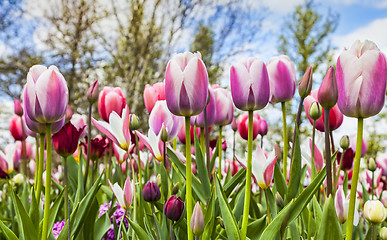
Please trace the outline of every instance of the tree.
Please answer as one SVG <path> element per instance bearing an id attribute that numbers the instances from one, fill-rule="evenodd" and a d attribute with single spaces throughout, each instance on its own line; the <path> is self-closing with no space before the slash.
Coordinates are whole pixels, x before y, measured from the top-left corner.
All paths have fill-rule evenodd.
<path id="1" fill-rule="evenodd" d="M 286 22 L 283 34 L 279 38 L 279 52 L 282 54 L 288 55 L 296 65 L 300 76 L 302 76 L 306 70 L 308 66 L 312 65 L 315 72 L 322 63 L 330 63 L 332 60 L 332 47 L 329 38 L 330 34 L 334 32 L 338 24 L 339 15 L 330 11 L 324 16 L 316 11 L 316 7 L 313 2 L 313 0 L 306 0 L 304 4 L 297 6 L 289 21 Z M 325 73 L 325 69 L 320 69 L 321 71 Z"/>

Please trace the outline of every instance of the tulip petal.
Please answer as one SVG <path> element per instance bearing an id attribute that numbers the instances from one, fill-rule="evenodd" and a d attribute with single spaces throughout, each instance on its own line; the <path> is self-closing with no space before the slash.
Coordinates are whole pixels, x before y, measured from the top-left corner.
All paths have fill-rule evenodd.
<path id="1" fill-rule="evenodd" d="M 94 125 L 98 130 L 104 134 L 116 144 L 119 146 L 120 146 L 120 143 L 117 139 L 113 133 L 113 132 L 109 123 L 102 121 L 98 121 L 93 118 L 91 119 Z"/>
<path id="2" fill-rule="evenodd" d="M 124 190 L 125 206 L 128 207 L 131 205 L 133 198 L 133 196 L 132 185 L 129 177 L 128 176 L 125 182 Z"/>
<path id="3" fill-rule="evenodd" d="M 115 195 L 118 202 L 120 206 L 126 209 L 126 207 L 124 199 L 124 192 L 120 186 L 116 183 L 112 186 L 110 180 L 108 180 L 109 185 L 114 194 Z"/>
<path id="4" fill-rule="evenodd" d="M 269 163 L 264 170 L 264 181 L 267 189 L 268 186 L 269 187 L 272 180 L 273 179 L 274 167 L 277 160 L 277 156 L 275 156 L 272 161 L 268 161 Z"/>

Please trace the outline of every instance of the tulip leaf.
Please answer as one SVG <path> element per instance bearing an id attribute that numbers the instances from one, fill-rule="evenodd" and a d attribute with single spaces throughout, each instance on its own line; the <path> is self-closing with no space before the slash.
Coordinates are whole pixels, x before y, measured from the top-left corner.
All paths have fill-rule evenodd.
<path id="1" fill-rule="evenodd" d="M 82 168 L 82 164 L 84 161 L 83 153 L 81 149 L 83 148 L 80 148 L 80 153 L 78 169 L 78 178 L 77 176 L 78 184 L 77 189 L 75 197 L 75 200 L 73 206 L 77 205 L 81 200 L 84 196 L 84 186 L 83 181 L 84 183 Z"/>
<path id="2" fill-rule="evenodd" d="M 186 167 L 178 158 L 170 148 L 168 147 L 167 149 L 168 159 L 175 164 L 181 175 L 185 178 L 186 178 Z M 192 175 L 192 187 L 195 193 L 203 203 L 206 203 L 206 199 L 207 200 L 204 193 L 202 185 L 196 177 L 195 175 Z"/>
<path id="3" fill-rule="evenodd" d="M 167 199 L 168 193 L 168 174 L 165 168 L 164 164 L 159 164 L 161 165 L 155 164 L 158 166 L 156 166 L 158 171 L 156 172 L 160 173 L 161 179 L 161 189 L 160 189 L 162 194 L 163 194 L 164 199 Z"/>
<path id="4" fill-rule="evenodd" d="M 90 219 L 90 223 L 88 224 L 84 224 L 83 228 L 83 235 L 84 239 L 91 239 L 89 240 L 98 239 L 93 236 L 94 234 L 95 219 L 97 219 L 97 215 L 99 207 L 98 203 L 96 198 L 93 199 L 95 200 L 91 202 L 91 203 L 90 209 L 86 217 L 86 219 Z"/>
<path id="5" fill-rule="evenodd" d="M 64 195 L 64 191 L 61 191 L 60 193 L 54 202 L 54 203 L 50 209 L 50 214 L 48 222 L 48 229 L 52 229 L 53 226 L 58 212 L 62 203 Z M 42 228 L 43 224 L 43 219 L 40 223 L 39 228 L 39 235 L 41 235 Z"/>
<path id="6" fill-rule="evenodd" d="M 202 237 L 202 239 L 211 239 L 211 236 L 214 231 L 215 213 L 215 197 L 214 193 L 213 193 L 207 205 L 207 209 L 204 218 L 206 224 L 205 227 Z"/>
<path id="7" fill-rule="evenodd" d="M 272 221 L 265 229 L 260 239 L 264 240 L 267 239 L 273 239 L 278 233 L 281 229 L 282 234 L 290 221 L 291 222 L 302 212 L 305 207 L 310 201 L 315 193 L 319 188 L 326 176 L 325 166 L 320 173 L 307 188 L 305 188 L 302 192 L 297 198 L 290 201 L 290 203 L 285 206 Z"/>
<path id="8" fill-rule="evenodd" d="M 290 239 L 301 239 L 298 231 L 296 223 L 294 221 L 289 224 L 289 229 Z"/>
<path id="9" fill-rule="evenodd" d="M 137 224 L 128 218 L 127 218 L 130 224 L 136 233 L 139 238 L 139 239 L 146 240 L 151 240 L 148 235 L 148 233 Z"/>
<path id="10" fill-rule="evenodd" d="M 1 231 L 4 235 L 7 240 L 18 240 L 18 237 L 4 224 L 1 220 L 0 223 L 0 227 Z"/>
<path id="11" fill-rule="evenodd" d="M 22 203 L 18 196 L 13 191 L 11 186 L 9 186 L 9 187 L 11 194 L 16 214 L 16 219 L 18 223 L 21 234 L 19 235 L 26 240 L 32 239 L 38 239 L 38 233 L 36 230 L 35 226 L 30 218 L 22 204 Z"/>
<path id="12" fill-rule="evenodd" d="M 299 137 L 299 132 L 296 124 L 296 130 L 295 143 L 293 146 L 294 150 L 293 159 L 292 159 L 290 172 L 289 179 L 289 183 L 285 200 L 285 203 L 289 203 L 291 199 L 296 198 L 298 194 L 301 177 L 301 153 Z"/>
<path id="13" fill-rule="evenodd" d="M 238 184 L 242 183 L 243 185 L 246 173 L 246 169 L 245 168 L 241 168 L 232 178 L 227 184 L 225 184 L 224 188 L 224 192 L 227 197 L 228 197 Z"/>
<path id="14" fill-rule="evenodd" d="M 100 218 L 99 217 L 95 223 L 94 230 L 94 235 L 95 239 L 102 239 L 106 232 L 110 229 L 111 225 L 110 219 L 108 215 L 108 214 L 104 213 Z"/>
<path id="15" fill-rule="evenodd" d="M 202 153 L 201 146 L 200 148 L 198 137 L 197 139 L 196 130 L 195 132 L 195 139 L 194 143 L 195 149 L 195 153 L 197 169 L 198 170 L 197 173 L 198 176 L 202 186 L 207 199 L 209 199 L 211 195 L 210 187 L 210 183 L 208 173 L 205 162 L 205 159 Z"/>
<path id="16" fill-rule="evenodd" d="M 216 189 L 218 201 L 225 228 L 227 235 L 227 239 L 240 239 L 239 230 L 239 229 L 234 216 L 229 205 L 222 188 L 218 178 L 216 176 Z"/>
<path id="17" fill-rule="evenodd" d="M 40 227 L 39 226 L 40 217 L 39 216 L 39 208 L 38 204 L 36 200 L 34 188 L 32 188 L 31 201 L 31 206 L 29 210 L 29 215 L 32 221 L 36 228 Z"/>
<path id="18" fill-rule="evenodd" d="M 341 227 L 336 214 L 333 197 L 329 195 L 329 198 L 325 201 L 323 213 L 319 231 L 318 234 L 318 238 L 316 239 L 342 239 L 343 237 Z"/>
<path id="19" fill-rule="evenodd" d="M 274 183 L 278 192 L 279 192 L 282 198 L 285 199 L 285 196 L 287 191 L 287 187 L 286 182 L 282 173 L 278 165 L 278 162 L 275 163 L 274 172 Z"/>
<path id="20" fill-rule="evenodd" d="M 247 229 L 247 237 L 251 239 L 252 240 L 258 240 L 260 237 L 262 233 L 265 228 L 266 222 L 266 215 L 264 215 L 264 216 L 248 224 Z"/>

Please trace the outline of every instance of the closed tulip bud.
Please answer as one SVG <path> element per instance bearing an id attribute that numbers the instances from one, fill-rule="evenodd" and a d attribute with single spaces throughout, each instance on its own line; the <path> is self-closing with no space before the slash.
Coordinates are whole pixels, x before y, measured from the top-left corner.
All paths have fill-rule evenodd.
<path id="1" fill-rule="evenodd" d="M 364 206 L 364 215 L 366 219 L 372 223 L 376 224 L 380 224 L 381 223 L 385 220 L 386 216 L 386 210 L 384 207 L 383 203 L 378 200 L 370 200 L 366 202 Z"/>
<path id="2" fill-rule="evenodd" d="M 333 67 L 329 67 L 327 72 L 320 86 L 318 93 L 318 100 L 324 109 L 329 109 L 333 108 L 336 104 L 338 99 L 338 91 L 337 86 L 336 79 Z"/>
<path id="3" fill-rule="evenodd" d="M 350 143 L 349 136 L 347 135 L 345 135 L 341 138 L 340 143 L 340 147 L 344 150 L 348 149 L 350 145 Z"/>
<path id="4" fill-rule="evenodd" d="M 268 132 L 268 126 L 266 120 L 262 119 L 259 122 L 258 127 L 259 125 L 258 130 L 258 134 L 262 136 L 265 136 Z"/>
<path id="5" fill-rule="evenodd" d="M 172 191 L 172 195 L 174 195 L 178 193 L 179 189 L 179 182 L 178 182 L 173 186 Z"/>
<path id="6" fill-rule="evenodd" d="M 15 99 L 14 102 L 14 113 L 19 116 L 21 117 L 23 114 L 23 110 L 20 99 Z"/>
<path id="7" fill-rule="evenodd" d="M 23 184 L 24 180 L 24 178 L 22 174 L 20 173 L 17 174 L 12 178 L 13 182 L 19 185 Z"/>
<path id="8" fill-rule="evenodd" d="M 136 114 L 130 114 L 129 129 L 133 131 L 139 129 L 140 124 L 139 123 L 139 119 Z"/>
<path id="9" fill-rule="evenodd" d="M 369 158 L 367 161 L 367 166 L 368 170 L 372 171 L 373 173 L 377 168 L 377 166 L 375 160 L 373 158 Z"/>
<path id="10" fill-rule="evenodd" d="M 92 104 L 94 103 L 98 100 L 99 92 L 98 87 L 99 83 L 98 85 L 98 80 L 95 80 L 89 88 L 87 92 L 87 99 L 91 105 Z"/>
<path id="11" fill-rule="evenodd" d="M 284 201 L 282 197 L 279 193 L 280 192 L 276 192 L 275 196 L 276 200 L 277 207 L 278 205 L 281 209 L 284 205 Z"/>
<path id="12" fill-rule="evenodd" d="M 165 204 L 164 209 L 164 213 L 170 220 L 177 221 L 179 220 L 183 212 L 184 208 L 184 203 L 181 199 L 180 197 L 176 197 L 175 195 L 172 195 L 167 201 Z"/>
<path id="13" fill-rule="evenodd" d="M 159 173 L 156 178 L 156 183 L 157 185 L 161 185 L 161 176 Z"/>
<path id="14" fill-rule="evenodd" d="M 236 119 L 233 117 L 232 123 L 231 127 L 232 125 L 232 129 L 235 133 L 236 132 L 238 128 Z"/>
<path id="15" fill-rule="evenodd" d="M 309 110 L 309 115 L 313 120 L 317 120 L 322 114 L 322 110 L 321 105 L 317 102 L 313 102 L 310 107 Z"/>
<path id="16" fill-rule="evenodd" d="M 163 125 L 160 132 L 160 137 L 161 141 L 166 142 L 168 139 L 168 133 L 166 128 L 165 125 Z"/>
<path id="17" fill-rule="evenodd" d="M 380 236 L 382 240 L 387 240 L 387 227 L 384 227 L 380 229 Z"/>
<path id="18" fill-rule="evenodd" d="M 306 98 L 310 93 L 312 88 L 313 78 L 313 70 L 312 66 L 309 66 L 306 71 L 301 81 L 300 81 L 298 90 L 301 97 L 302 98 Z"/>
<path id="19" fill-rule="evenodd" d="M 9 129 L 12 136 L 17 142 L 17 140 L 21 141 L 25 140 L 27 137 L 27 136 L 24 131 L 24 134 L 23 131 L 24 123 L 23 118 L 17 115 L 13 115 L 15 116 L 12 116 L 9 126 Z"/>
<path id="20" fill-rule="evenodd" d="M 194 235 L 194 236 L 198 237 L 203 233 L 205 225 L 203 213 L 199 202 L 197 202 L 195 206 L 192 214 L 191 223 L 191 228 Z"/>
<path id="21" fill-rule="evenodd" d="M 153 85 L 146 84 L 143 95 L 145 107 L 150 114 L 156 102 L 160 100 L 165 100 L 165 87 L 164 82 L 158 82 Z"/>
<path id="22" fill-rule="evenodd" d="M 143 197 L 145 201 L 150 202 L 154 202 L 158 201 L 161 197 L 160 189 L 159 188 L 155 183 L 148 181 L 145 185 L 143 189 Z"/>
<path id="23" fill-rule="evenodd" d="M 215 88 L 213 92 L 214 92 L 214 94 L 216 106 L 215 111 L 216 109 L 215 119 L 214 123 L 217 125 L 227 125 L 231 123 L 233 119 L 233 103 L 232 98 L 230 94 L 226 89 L 220 88 Z"/>
<path id="24" fill-rule="evenodd" d="M 246 112 L 241 115 L 238 118 L 236 122 L 237 122 L 237 128 L 240 135 L 243 139 L 248 140 L 248 123 L 249 125 L 248 116 L 248 112 Z M 258 113 L 254 113 L 253 118 L 253 140 L 257 137 L 258 133 L 259 126 L 259 122 L 261 119 Z"/>
<path id="25" fill-rule="evenodd" d="M 73 113 L 71 108 L 70 105 L 67 105 L 66 109 L 65 118 L 65 122 L 68 122 L 72 117 Z"/>

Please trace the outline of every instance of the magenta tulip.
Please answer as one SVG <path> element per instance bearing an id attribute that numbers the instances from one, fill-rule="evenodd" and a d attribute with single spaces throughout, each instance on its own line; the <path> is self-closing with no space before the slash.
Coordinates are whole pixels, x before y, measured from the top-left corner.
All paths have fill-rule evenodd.
<path id="1" fill-rule="evenodd" d="M 99 84 L 98 80 L 95 80 L 89 88 L 86 95 L 87 99 L 91 104 L 95 103 L 98 99 L 99 95 L 99 91 L 98 88 Z"/>
<path id="2" fill-rule="evenodd" d="M 252 110 L 258 110 L 264 108 L 267 104 L 269 100 L 270 96 L 270 89 L 268 73 L 265 65 L 262 61 L 255 58 L 249 58 L 249 59 L 239 62 L 233 65 L 230 70 L 230 78 L 231 92 L 233 100 L 235 105 L 238 109 L 247 111 Z"/>
<path id="3" fill-rule="evenodd" d="M 156 102 L 160 100 L 165 100 L 165 84 L 162 82 L 158 82 L 153 85 L 146 84 L 143 95 L 145 107 L 150 114 Z"/>
<path id="4" fill-rule="evenodd" d="M 233 102 L 230 93 L 226 89 L 220 88 L 215 88 L 214 90 L 214 94 L 216 106 L 216 108 L 214 124 L 223 126 L 231 123 L 233 119 Z"/>
<path id="5" fill-rule="evenodd" d="M 351 46 L 351 48 L 342 52 L 337 61 L 336 76 L 339 95 L 338 98 L 338 106 L 341 112 L 348 117 L 365 118 L 378 114 L 384 106 L 387 76 L 387 68 L 385 56 L 383 54 L 378 48 L 374 42 L 366 40 L 364 43 L 357 41 Z"/>
<path id="6" fill-rule="evenodd" d="M 206 107 L 207 118 L 207 122 L 208 126 L 213 125 L 215 120 L 216 114 L 216 109 L 217 105 L 215 101 L 214 90 L 210 87 L 208 87 L 209 95 L 208 94 L 209 100 L 209 102 Z M 201 113 L 195 116 L 191 117 L 190 122 L 191 120 L 191 125 L 198 127 L 203 128 L 205 127 L 204 110 Z"/>
<path id="7" fill-rule="evenodd" d="M 22 121 L 22 117 L 18 116 L 19 115 L 15 115 L 11 117 L 11 120 L 9 125 L 9 129 L 12 136 L 15 140 L 15 141 L 19 140 L 20 141 L 24 140 L 28 137 L 27 136 L 25 132 L 23 133 L 24 122 Z"/>
<path id="8" fill-rule="evenodd" d="M 42 123 L 39 123 L 34 121 L 29 118 L 28 114 L 25 114 L 24 117 L 27 129 L 27 134 L 29 130 L 36 133 L 43 134 L 46 132 L 46 125 Z M 53 134 L 57 132 L 61 129 L 64 124 L 65 120 L 64 116 L 63 118 L 56 122 L 52 123 L 51 129 L 51 133 Z"/>
<path id="9" fill-rule="evenodd" d="M 258 126 L 258 134 L 262 136 L 265 136 L 268 132 L 268 126 L 266 120 L 262 119 L 260 119 Z"/>
<path id="10" fill-rule="evenodd" d="M 109 117 L 112 112 L 116 112 L 120 117 L 122 114 L 122 112 L 126 105 L 126 101 L 121 88 L 117 87 L 113 88 L 114 87 L 104 87 L 102 91 L 100 92 L 98 100 L 98 109 L 100 117 L 106 122 L 110 121 L 109 120 Z M 128 111 L 129 113 L 129 108 Z"/>
<path id="11" fill-rule="evenodd" d="M 164 213 L 167 217 L 168 218 L 174 221 L 178 221 L 180 218 L 183 212 L 184 208 L 184 203 L 181 199 L 180 197 L 176 197 L 175 195 L 172 195 L 167 201 L 165 204 L 164 209 Z"/>
<path id="12" fill-rule="evenodd" d="M 243 139 L 248 140 L 248 112 L 245 112 L 245 113 L 239 116 L 236 121 L 237 125 L 237 128 L 240 135 Z M 253 140 L 257 137 L 258 133 L 260 117 L 258 113 L 254 113 L 253 116 Z"/>
<path id="13" fill-rule="evenodd" d="M 24 90 L 24 109 L 31 120 L 41 123 L 53 123 L 58 121 L 64 117 L 68 101 L 68 91 L 67 84 L 62 74 L 61 74 L 56 66 L 50 66 L 48 69 L 44 66 L 40 65 L 36 65 L 31 67 L 27 76 L 27 83 Z"/>
<path id="14" fill-rule="evenodd" d="M 336 105 L 338 97 L 338 93 L 336 79 L 334 71 L 334 70 L 333 66 L 329 67 L 325 76 L 319 88 L 317 97 L 319 102 L 324 109 L 331 109 Z"/>
<path id="15" fill-rule="evenodd" d="M 23 114 L 23 109 L 21 104 L 21 100 L 19 99 L 15 99 L 14 102 L 14 113 L 19 116 L 22 116 Z"/>
<path id="16" fill-rule="evenodd" d="M 86 126 L 81 127 L 79 130 L 70 122 L 67 122 L 62 128 L 62 129 L 52 136 L 52 140 L 54 148 L 57 153 L 63 157 L 67 157 L 73 154 L 77 148 L 79 139 L 83 131 Z"/>
<path id="17" fill-rule="evenodd" d="M 145 185 L 143 189 L 143 197 L 146 202 L 154 202 L 158 201 L 161 197 L 161 193 L 159 188 L 158 185 L 153 182 L 148 181 Z"/>
<path id="18" fill-rule="evenodd" d="M 270 85 L 270 103 L 284 102 L 288 101 L 292 99 L 294 95 L 296 87 L 296 72 L 294 64 L 287 55 L 276 56 L 271 58 L 266 64 L 269 77 Z"/>

